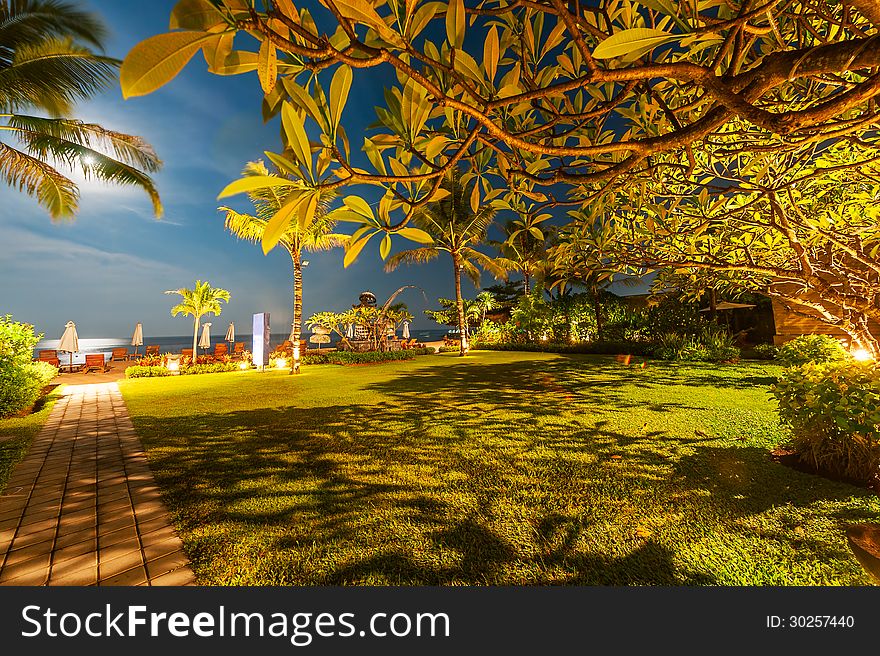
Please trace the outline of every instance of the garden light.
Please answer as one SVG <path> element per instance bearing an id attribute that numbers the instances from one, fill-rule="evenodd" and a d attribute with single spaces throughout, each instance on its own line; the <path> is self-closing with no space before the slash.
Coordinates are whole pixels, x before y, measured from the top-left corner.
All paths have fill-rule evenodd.
<path id="1" fill-rule="evenodd" d="M 174 360 L 169 360 L 167 365 L 167 369 L 170 371 L 174 372 L 178 372 L 180 367 L 179 363 L 176 359 Z"/>
<path id="2" fill-rule="evenodd" d="M 241 370 L 245 370 L 249 369 L 250 366 L 248 362 L 244 361 L 243 361 L 239 363 L 239 367 Z"/>
<path id="3" fill-rule="evenodd" d="M 287 360 L 284 358 L 279 358 L 277 359 L 276 360 L 276 368 L 278 369 L 282 369 L 286 368 L 287 364 Z"/>
<path id="4" fill-rule="evenodd" d="M 869 361 L 873 359 L 869 351 L 863 348 L 860 348 L 855 350 L 852 354 L 854 359 L 861 362 Z"/>

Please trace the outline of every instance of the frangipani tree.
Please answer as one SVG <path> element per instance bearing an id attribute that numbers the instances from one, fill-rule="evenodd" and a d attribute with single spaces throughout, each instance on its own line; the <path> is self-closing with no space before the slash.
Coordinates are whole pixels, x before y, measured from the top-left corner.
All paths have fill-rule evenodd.
<path id="1" fill-rule="evenodd" d="M 171 309 L 172 317 L 181 314 L 194 317 L 193 356 L 194 362 L 197 354 L 198 332 L 202 315 L 209 314 L 220 315 L 222 310 L 221 301 L 229 303 L 230 297 L 230 292 L 224 289 L 211 287 L 209 283 L 197 280 L 193 289 L 184 288 L 166 291 L 165 294 L 177 294 L 182 297 L 182 301 Z"/>
<path id="2" fill-rule="evenodd" d="M 293 270 L 293 362 L 291 374 L 300 372 L 300 333 L 302 321 L 303 290 L 302 285 L 302 253 L 327 250 L 347 243 L 348 236 L 332 232 L 337 222 L 328 214 L 329 203 L 335 193 L 331 190 L 325 190 L 319 193 L 312 220 L 303 224 L 294 216 L 288 216 L 286 228 L 278 237 L 278 242 L 287 252 L 291 259 Z M 219 208 L 225 215 L 225 227 L 240 239 L 256 242 L 263 240 L 273 219 L 285 205 L 288 195 L 302 192 L 300 185 L 290 186 L 266 186 L 252 190 L 247 194 L 255 209 L 256 215 L 241 213 L 226 207 Z M 275 173 L 271 173 L 262 162 L 250 162 L 243 171 L 244 178 L 283 179 Z"/>
<path id="3" fill-rule="evenodd" d="M 880 18 L 876 0 L 604 0 L 586 2 L 498 0 L 408 0 L 324 0 L 312 10 L 293 0 L 181 0 L 172 12 L 170 31 L 137 44 L 123 63 L 121 81 L 126 98 L 147 93 L 168 82 L 200 51 L 212 72 L 222 75 L 256 72 L 264 94 L 264 117 L 281 113 L 293 155 L 288 166 L 313 187 L 339 189 L 355 183 L 377 184 L 385 193 L 377 212 L 362 207 L 352 210 L 362 227 L 347 252 L 350 262 L 374 235 L 381 235 L 380 250 L 390 251 L 389 234 L 405 232 L 418 209 L 434 201 L 449 170 L 463 167 L 473 178 L 473 208 L 492 201 L 515 202 L 524 197 L 548 205 L 599 205 L 614 199 L 614 190 L 649 180 L 659 169 L 692 167 L 697 152 L 736 118 L 758 128 L 751 151 L 789 153 L 809 144 L 852 137 L 876 145 L 880 87 L 880 48 L 874 47 Z M 377 132 L 359 144 L 370 165 L 363 169 L 352 156 L 341 118 L 356 72 L 371 68 L 387 70 L 388 85 Z M 283 210 L 308 221 L 316 196 L 305 192 Z M 319 132 L 316 163 L 301 125 L 304 120 Z M 271 248 L 277 235 L 269 230 L 263 246 Z"/>
<path id="4" fill-rule="evenodd" d="M 735 294 L 753 290 L 777 299 L 797 312 L 809 314 L 839 328 L 876 357 L 880 356 L 880 335 L 870 327 L 880 320 L 880 152 L 855 141 L 847 144 L 816 144 L 813 152 L 781 155 L 777 153 L 743 154 L 735 158 L 711 158 L 712 152 L 698 154 L 695 176 L 668 173 L 618 199 L 615 211 L 596 212 L 586 207 L 576 213 L 577 230 L 568 233 L 553 254 L 556 262 L 573 264 L 603 277 L 615 272 L 642 273 L 659 270 L 658 287 L 672 283 L 679 287 L 709 286 Z M 717 143 L 719 150 L 740 146 L 747 137 L 743 127 Z"/>
<path id="5" fill-rule="evenodd" d="M 117 184 L 138 186 L 149 194 L 157 217 L 162 215 L 161 201 L 150 174 L 159 170 L 162 164 L 152 147 L 140 137 L 125 134 L 70 117 L 76 103 L 98 94 L 115 80 L 119 61 L 94 51 L 104 44 L 106 30 L 100 19 L 65 2 L 42 0 L 0 0 L 0 178 L 10 186 L 33 196 L 54 220 L 73 218 L 78 208 L 79 192 L 77 184 L 67 175 L 67 170 L 79 170 L 85 178 Z"/>

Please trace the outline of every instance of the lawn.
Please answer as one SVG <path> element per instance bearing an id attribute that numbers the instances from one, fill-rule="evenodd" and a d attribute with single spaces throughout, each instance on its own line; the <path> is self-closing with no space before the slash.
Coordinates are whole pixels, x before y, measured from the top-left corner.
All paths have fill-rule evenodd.
<path id="1" fill-rule="evenodd" d="M 409 362 L 357 367 L 307 366 L 298 378 L 281 372 L 221 374 L 125 381 L 120 387 L 201 583 L 246 585 L 409 584 L 686 584 L 759 585 L 869 584 L 847 547 L 843 531 L 848 523 L 880 520 L 880 499 L 864 490 L 798 472 L 772 462 L 767 451 L 785 438 L 766 390 L 778 368 L 768 364 L 626 366 L 601 356 L 476 352 L 463 361 L 454 355 L 425 356 Z"/>
<path id="2" fill-rule="evenodd" d="M 0 493 L 2 493 L 11 474 L 17 464 L 24 458 L 33 439 L 39 432 L 47 420 L 55 401 L 59 396 L 60 390 L 56 390 L 39 402 L 36 411 L 23 417 L 14 417 L 0 420 Z"/>

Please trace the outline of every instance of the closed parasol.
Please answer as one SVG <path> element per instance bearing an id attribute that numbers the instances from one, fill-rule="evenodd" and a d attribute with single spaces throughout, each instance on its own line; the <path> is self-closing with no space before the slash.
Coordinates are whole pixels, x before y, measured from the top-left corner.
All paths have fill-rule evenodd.
<path id="1" fill-rule="evenodd" d="M 205 323 L 198 343 L 198 347 L 205 349 L 209 349 L 211 345 L 210 331 L 211 323 Z"/>
<path id="2" fill-rule="evenodd" d="M 403 323 L 402 336 L 403 339 L 410 339 L 409 321 L 404 321 Z"/>
<path id="3" fill-rule="evenodd" d="M 136 325 L 134 332 L 132 336 L 131 345 L 135 347 L 135 354 L 137 355 L 139 346 L 143 345 L 143 332 L 142 323 L 138 322 Z"/>
<path id="4" fill-rule="evenodd" d="M 72 357 L 74 353 L 79 351 L 78 338 L 75 323 L 71 321 L 68 321 L 65 326 L 65 330 L 61 338 L 58 350 L 70 353 L 69 369 L 72 370 Z"/>

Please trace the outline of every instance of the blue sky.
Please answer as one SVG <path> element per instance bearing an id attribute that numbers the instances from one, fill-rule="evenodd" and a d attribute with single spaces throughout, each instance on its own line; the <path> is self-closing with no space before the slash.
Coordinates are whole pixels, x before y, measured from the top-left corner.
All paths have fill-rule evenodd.
<path id="1" fill-rule="evenodd" d="M 280 151 L 277 121 L 263 125 L 260 108 L 262 94 L 255 74 L 221 78 L 208 73 L 203 59 L 198 55 L 173 82 L 149 96 L 124 101 L 117 86 L 77 108 L 76 117 L 148 139 L 165 163 L 156 177 L 165 208 L 165 218 L 154 220 L 147 196 L 138 190 L 83 182 L 80 212 L 73 223 L 54 224 L 32 198 L 0 185 L 0 243 L 5 244 L 0 266 L 0 311 L 33 324 L 50 339 L 59 337 L 67 320 L 76 321 L 80 337 L 122 337 L 131 333 L 135 322 L 142 321 L 147 335 L 179 335 L 190 331 L 189 319 L 170 317 L 173 298 L 161 293 L 202 279 L 229 290 L 233 298 L 214 325 L 249 326 L 253 312 L 271 312 L 273 332 L 288 332 L 292 318 L 290 260 L 281 248 L 264 257 L 259 246 L 240 241 L 225 232 L 215 196 L 228 183 L 236 178 L 245 162 L 262 157 L 263 150 Z M 400 286 L 413 283 L 423 288 L 428 300 L 412 289 L 403 295 L 420 327 L 437 327 L 421 311 L 434 306 L 436 297 L 453 295 L 451 265 L 444 258 L 428 265 L 384 274 L 376 249 L 368 247 L 355 264 L 343 270 L 341 250 L 306 256 L 310 264 L 304 271 L 304 317 L 322 309 L 341 310 L 350 306 L 364 288 L 374 291 L 381 302 Z M 111 31 L 106 52 L 121 59 L 136 42 L 166 30 L 173 0 L 133 3 L 105 0 L 91 0 L 85 4 L 103 16 Z M 383 95 L 380 77 L 359 82 L 343 115 L 353 142 L 360 141 Z M 227 203 L 246 211 L 247 200 Z M 466 297 L 475 293 L 471 283 L 464 282 Z M 491 276 L 484 277 L 484 284 L 492 284 Z"/>

